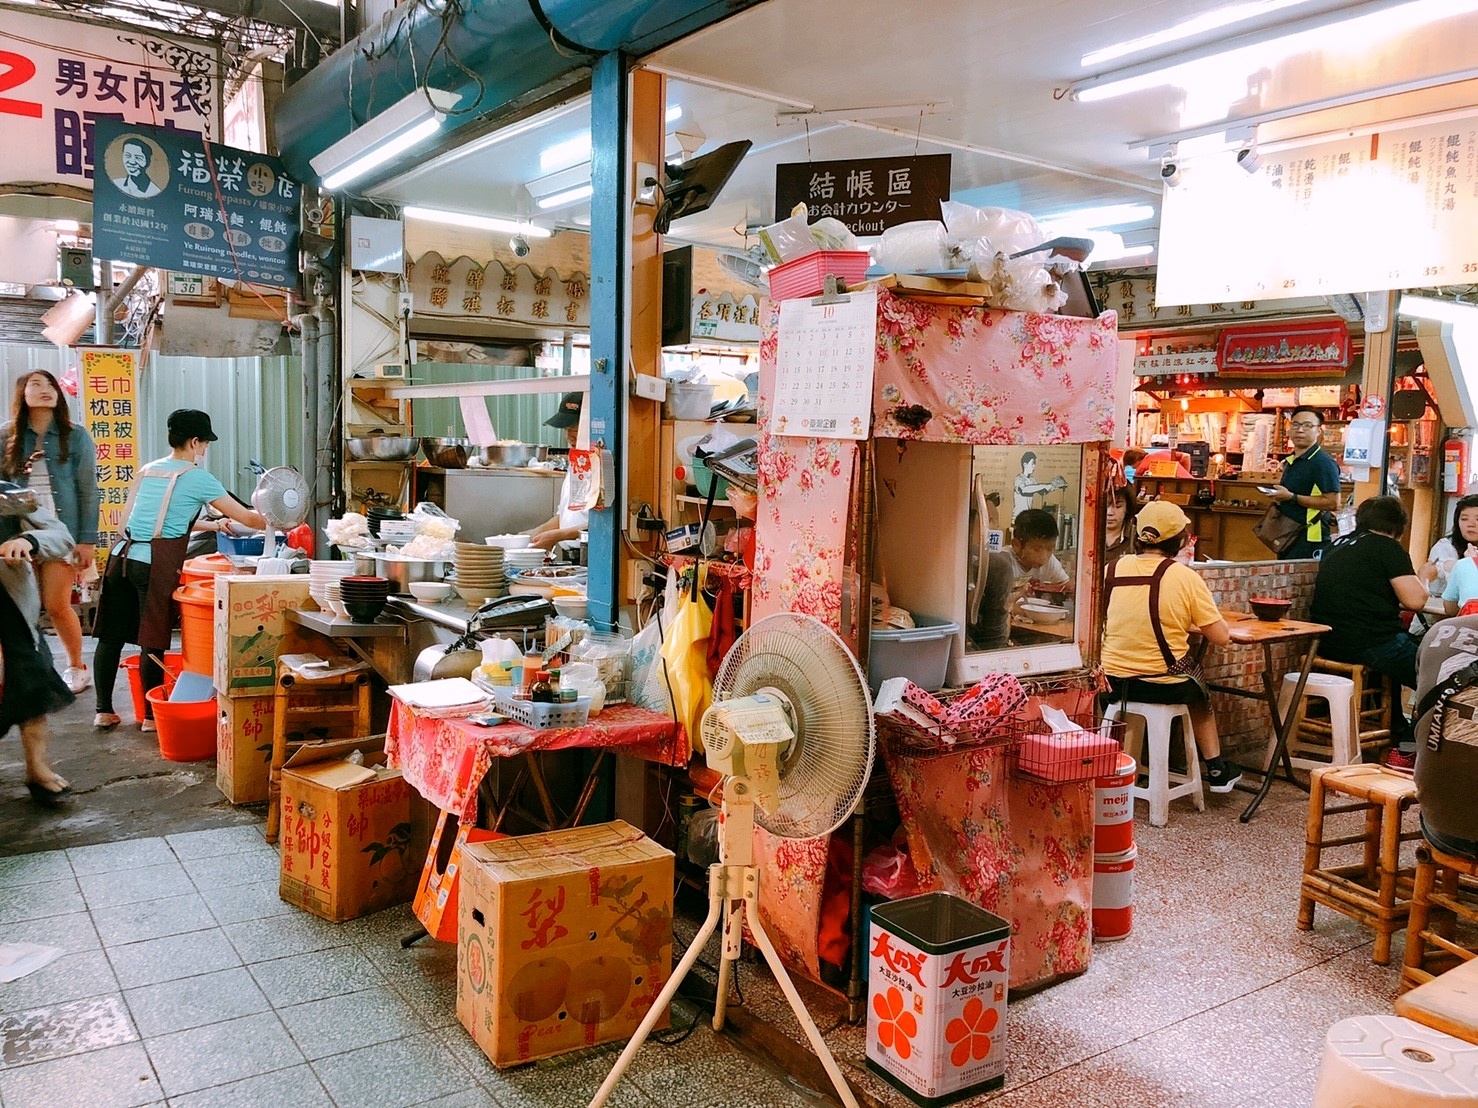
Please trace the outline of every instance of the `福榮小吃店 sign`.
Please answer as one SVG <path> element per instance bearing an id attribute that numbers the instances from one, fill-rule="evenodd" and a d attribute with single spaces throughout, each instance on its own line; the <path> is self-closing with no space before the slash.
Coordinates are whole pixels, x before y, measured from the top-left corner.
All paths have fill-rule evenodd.
<path id="1" fill-rule="evenodd" d="M 301 190 L 277 158 L 211 143 L 159 128 L 135 126 L 117 121 L 100 121 L 96 128 L 98 171 L 94 188 L 93 247 L 96 256 L 162 268 L 284 287 L 296 287 L 299 277 L 297 250 Z"/>
<path id="2" fill-rule="evenodd" d="M 1216 360 L 1221 371 L 1229 375 L 1279 378 L 1320 376 L 1343 377 L 1350 364 L 1350 344 L 1348 332 L 1343 322 L 1337 320 L 1271 324 L 1223 329 L 1219 338 Z"/>
<path id="3" fill-rule="evenodd" d="M 159 125 L 189 135 L 220 135 L 220 54 L 216 50 L 150 33 L 91 25 L 75 18 L 51 17 L 0 9 L 0 138 L 7 152 L 0 178 L 9 183 L 90 187 L 94 168 L 94 125 L 104 119 Z"/>
<path id="4" fill-rule="evenodd" d="M 797 203 L 806 204 L 810 221 L 825 217 L 836 218 L 857 235 L 876 235 L 893 226 L 918 220 L 941 220 L 940 202 L 949 199 L 951 155 L 942 155 L 779 164 L 776 168 L 776 221 L 786 218 Z"/>

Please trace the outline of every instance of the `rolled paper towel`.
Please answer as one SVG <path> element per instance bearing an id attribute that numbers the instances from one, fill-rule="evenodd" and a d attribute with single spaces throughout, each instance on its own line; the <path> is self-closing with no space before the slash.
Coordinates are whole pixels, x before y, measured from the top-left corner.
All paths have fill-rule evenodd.
<path id="1" fill-rule="evenodd" d="M 1349 1018 L 1338 1022 L 1328 1032 L 1314 1099 L 1314 1108 L 1438 1108 L 1453 1108 L 1478 1104 L 1478 1047 L 1416 1022 L 1393 1015 L 1372 1015 Z"/>

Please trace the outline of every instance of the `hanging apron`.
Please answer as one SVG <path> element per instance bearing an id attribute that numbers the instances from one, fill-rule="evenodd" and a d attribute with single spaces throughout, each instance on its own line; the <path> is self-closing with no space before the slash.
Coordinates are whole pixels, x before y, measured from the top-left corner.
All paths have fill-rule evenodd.
<path id="1" fill-rule="evenodd" d="M 1105 593 L 1105 612 L 1107 611 L 1108 597 L 1116 587 L 1149 587 L 1148 612 L 1151 629 L 1165 664 L 1165 671 L 1155 674 L 1138 675 L 1120 680 L 1129 680 L 1168 676 L 1183 677 L 1195 683 L 1205 697 L 1209 692 L 1201 666 L 1190 651 L 1181 659 L 1175 659 L 1166 637 L 1159 609 L 1162 579 L 1174 561 L 1165 557 L 1150 575 L 1123 576 L 1117 572 L 1119 562 L 1111 563 Z"/>
<path id="2" fill-rule="evenodd" d="M 142 481 L 148 477 L 168 478 L 156 517 L 153 535 L 148 541 L 151 556 L 147 591 L 140 611 L 132 584 L 127 579 L 128 552 L 136 540 L 128 533 L 126 521 L 122 543 L 109 555 L 103 576 L 95 622 L 97 628 L 107 627 L 114 637 L 152 651 L 163 652 L 169 648 L 175 623 L 176 606 L 173 598 L 190 540 L 190 530 L 198 514 L 190 520 L 183 535 L 176 538 L 162 538 L 161 532 L 176 482 L 186 470 L 176 470 L 167 475 L 145 466 L 131 488 L 123 513 L 124 521 L 129 519 Z"/>

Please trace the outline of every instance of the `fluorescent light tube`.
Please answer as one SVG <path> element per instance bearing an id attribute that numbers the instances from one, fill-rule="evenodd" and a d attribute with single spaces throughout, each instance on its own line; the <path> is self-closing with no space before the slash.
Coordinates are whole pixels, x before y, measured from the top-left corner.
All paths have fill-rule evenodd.
<path id="1" fill-rule="evenodd" d="M 1040 222 L 1045 224 L 1069 226 L 1085 229 L 1103 229 L 1143 222 L 1155 217 L 1155 207 L 1147 203 L 1124 203 L 1078 209 L 1041 217 Z"/>
<path id="2" fill-rule="evenodd" d="M 1087 69 L 1124 57 L 1145 52 L 1279 11 L 1307 1 L 1305 0 L 1261 0 L 1257 2 L 1235 4 L 1204 13 L 1160 31 L 1148 35 L 1114 44 L 1081 56 L 1081 65 Z"/>
<path id="3" fill-rule="evenodd" d="M 593 196 L 593 184 L 586 183 L 537 199 L 537 206 L 542 210 L 546 210 L 566 206 Z"/>
<path id="4" fill-rule="evenodd" d="M 414 206 L 407 206 L 402 209 L 403 217 L 510 234 L 521 235 L 528 238 L 546 238 L 552 235 L 552 230 L 533 224 L 509 219 Z"/>
<path id="5" fill-rule="evenodd" d="M 592 151 L 592 140 L 589 132 L 548 146 L 540 152 L 539 161 L 541 172 L 547 173 L 570 167 L 590 160 Z"/>
<path id="6" fill-rule="evenodd" d="M 1102 256 L 1090 256 L 1089 265 L 1145 257 L 1154 252 L 1155 248 L 1153 244 L 1141 244 L 1131 246 L 1127 245 Z"/>
<path id="7" fill-rule="evenodd" d="M 442 127 L 446 112 L 460 101 L 460 94 L 433 88 L 416 90 L 381 112 L 310 160 L 310 165 L 320 176 L 323 189 L 332 191 L 364 176 L 435 134 Z"/>
<path id="8" fill-rule="evenodd" d="M 674 104 L 667 107 L 664 116 L 665 122 L 669 123 L 674 122 L 681 117 L 683 113 L 683 109 L 681 105 Z"/>
<path id="9" fill-rule="evenodd" d="M 1478 323 L 1478 305 L 1449 300 L 1444 300 L 1420 296 L 1403 295 L 1399 302 L 1398 315 L 1406 317 L 1432 320 L 1447 323 Z"/>

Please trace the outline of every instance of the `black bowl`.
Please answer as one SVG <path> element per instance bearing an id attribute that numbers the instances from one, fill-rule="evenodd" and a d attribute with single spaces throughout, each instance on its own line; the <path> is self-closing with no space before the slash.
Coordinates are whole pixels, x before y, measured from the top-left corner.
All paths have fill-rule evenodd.
<path id="1" fill-rule="evenodd" d="M 370 602 L 359 602 L 346 600 L 344 603 L 351 622 L 368 623 L 374 622 L 385 606 L 385 600 Z"/>

